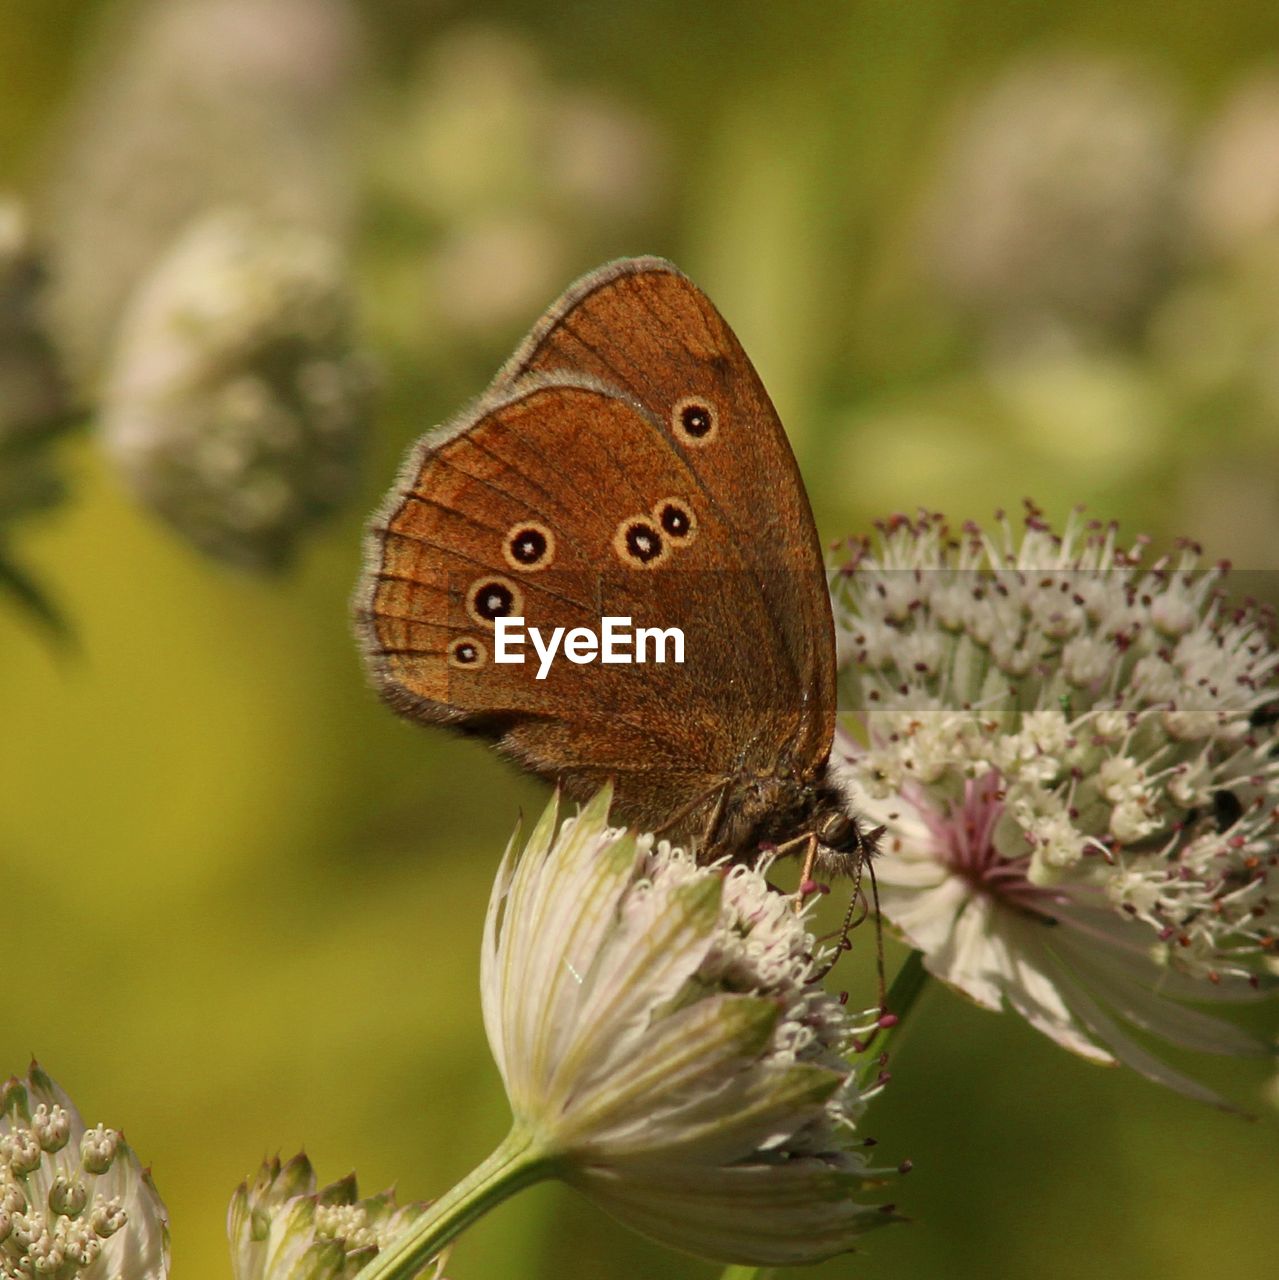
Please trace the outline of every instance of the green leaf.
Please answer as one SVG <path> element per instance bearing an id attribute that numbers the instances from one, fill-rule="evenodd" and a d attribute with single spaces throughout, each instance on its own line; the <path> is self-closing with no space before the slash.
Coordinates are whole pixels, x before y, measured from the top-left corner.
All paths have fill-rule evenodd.
<path id="1" fill-rule="evenodd" d="M 5 591 L 42 625 L 53 640 L 65 648 L 75 649 L 75 634 L 67 618 L 40 585 L 23 569 L 0 551 L 0 591 Z"/>

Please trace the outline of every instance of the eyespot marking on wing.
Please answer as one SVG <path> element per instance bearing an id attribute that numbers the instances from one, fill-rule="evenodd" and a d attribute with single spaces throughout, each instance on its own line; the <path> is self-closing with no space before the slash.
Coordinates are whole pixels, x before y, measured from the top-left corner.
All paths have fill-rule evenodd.
<path id="1" fill-rule="evenodd" d="M 663 532 L 679 545 L 687 545 L 696 536 L 698 525 L 696 516 L 691 506 L 680 498 L 670 497 L 662 500 L 655 504 L 652 510 L 652 516 Z"/>
<path id="2" fill-rule="evenodd" d="M 503 541 L 503 554 L 506 561 L 513 569 L 526 572 L 538 571 L 549 567 L 555 558 L 556 540 L 553 531 L 544 524 L 533 521 L 521 521 L 511 528 Z"/>
<path id="3" fill-rule="evenodd" d="M 523 616 L 523 593 L 513 581 L 499 575 L 486 575 L 474 583 L 467 594 L 467 610 L 474 621 L 486 628 L 493 629 L 496 617 Z"/>
<path id="4" fill-rule="evenodd" d="M 655 568 L 669 556 L 670 549 L 656 524 L 646 516 L 627 517 L 620 523 L 612 540 L 614 550 L 623 563 L 634 568 Z"/>
<path id="5" fill-rule="evenodd" d="M 716 438 L 718 431 L 718 415 L 715 408 L 705 397 L 691 396 L 681 398 L 671 409 L 671 424 L 677 438 L 688 444 L 698 447 L 708 444 Z"/>
<path id="6" fill-rule="evenodd" d="M 447 648 L 449 666 L 461 669 L 473 669 L 483 665 L 487 659 L 487 649 L 481 641 L 468 635 L 459 637 L 453 640 Z"/>

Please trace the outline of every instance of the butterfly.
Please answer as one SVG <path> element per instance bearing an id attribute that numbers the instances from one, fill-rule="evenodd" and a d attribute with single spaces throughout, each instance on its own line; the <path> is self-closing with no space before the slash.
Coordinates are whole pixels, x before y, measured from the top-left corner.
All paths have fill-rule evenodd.
<path id="1" fill-rule="evenodd" d="M 611 262 L 582 278 L 546 311 L 478 400 L 412 447 L 394 487 L 367 531 L 365 571 L 355 601 L 356 628 L 373 684 L 406 717 L 492 740 L 499 752 L 582 800 L 611 781 L 614 815 L 633 825 L 697 844 L 702 856 L 753 859 L 762 848 L 807 848 L 806 870 L 853 874 L 869 845 L 829 769 L 836 713 L 834 628 L 820 545 L 800 471 L 764 386 L 733 332 L 700 288 L 665 259 L 642 257 Z M 684 661 L 595 661 L 512 662 L 506 637 L 516 623 L 545 632 L 597 629 L 605 617 L 681 632 Z"/>

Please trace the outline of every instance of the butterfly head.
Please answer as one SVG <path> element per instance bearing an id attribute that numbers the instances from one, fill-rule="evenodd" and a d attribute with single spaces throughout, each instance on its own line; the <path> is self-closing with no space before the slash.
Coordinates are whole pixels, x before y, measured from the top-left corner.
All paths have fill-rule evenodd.
<path id="1" fill-rule="evenodd" d="M 855 879 L 863 862 L 874 855 L 880 830 L 870 831 L 849 811 L 846 798 L 840 790 L 824 780 L 815 787 L 809 827 L 818 842 L 817 868 L 828 878 L 843 877 Z"/>
<path id="2" fill-rule="evenodd" d="M 823 775 L 812 781 L 777 775 L 751 779 L 729 789 L 712 844 L 712 852 L 731 854 L 738 859 L 753 859 L 759 849 L 788 849 L 813 836 L 820 846 L 816 865 L 827 878 L 855 876 L 859 863 L 873 852 L 874 833 L 867 833 L 849 809 L 844 793 Z"/>

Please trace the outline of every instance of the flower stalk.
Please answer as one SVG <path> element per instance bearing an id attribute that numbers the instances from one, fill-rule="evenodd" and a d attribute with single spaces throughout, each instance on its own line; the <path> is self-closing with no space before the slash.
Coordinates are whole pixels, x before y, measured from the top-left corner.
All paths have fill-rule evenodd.
<path id="1" fill-rule="evenodd" d="M 557 1163 L 522 1125 L 517 1122 L 492 1154 L 436 1202 L 417 1222 L 381 1251 L 360 1273 L 360 1280 L 411 1280 L 459 1234 L 490 1210 L 525 1187 L 555 1175 Z"/>

